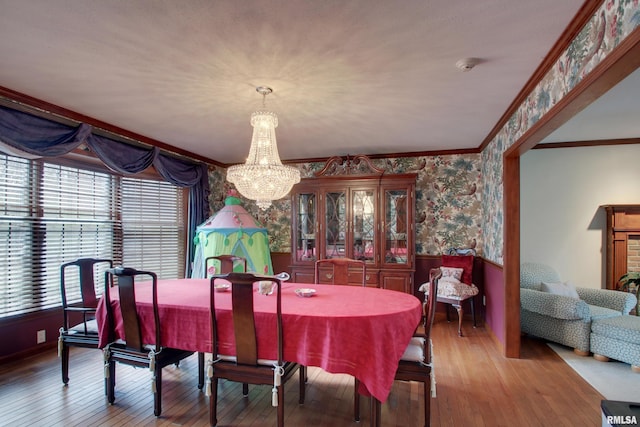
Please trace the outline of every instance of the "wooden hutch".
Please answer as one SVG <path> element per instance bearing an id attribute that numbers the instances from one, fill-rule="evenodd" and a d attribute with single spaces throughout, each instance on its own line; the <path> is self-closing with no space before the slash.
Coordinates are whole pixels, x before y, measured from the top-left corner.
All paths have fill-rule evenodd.
<path id="1" fill-rule="evenodd" d="M 315 260 L 320 259 L 343 257 L 364 260 L 367 264 L 367 285 L 409 293 L 413 293 L 413 278 L 415 270 L 415 187 L 417 173 L 385 175 L 385 171 L 374 166 L 367 156 L 356 156 L 352 158 L 331 157 L 323 169 L 315 173 L 315 178 L 306 178 L 294 186 L 291 193 L 292 203 L 292 281 L 300 283 L 313 283 Z M 359 284 L 355 276 L 348 284 Z M 320 281 L 323 282 L 321 270 Z"/>
<path id="2" fill-rule="evenodd" d="M 618 280 L 629 271 L 629 256 L 628 252 L 629 246 L 629 240 L 640 241 L 640 205 L 604 205 L 606 217 L 606 289 L 616 289 Z"/>

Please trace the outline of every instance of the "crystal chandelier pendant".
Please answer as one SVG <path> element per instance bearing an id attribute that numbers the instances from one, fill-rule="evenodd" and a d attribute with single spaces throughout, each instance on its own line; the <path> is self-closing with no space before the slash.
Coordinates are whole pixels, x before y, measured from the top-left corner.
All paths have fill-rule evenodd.
<path id="1" fill-rule="evenodd" d="M 300 173 L 298 169 L 282 164 L 278 153 L 275 129 L 278 125 L 278 119 L 276 114 L 265 110 L 252 113 L 250 122 L 253 127 L 253 134 L 249 154 L 245 163 L 241 165 L 235 165 L 228 168 L 227 173 L 227 180 L 235 185 L 236 189 L 245 197 L 251 200 L 255 200 L 257 205 L 263 210 L 268 208 L 273 200 L 281 199 L 289 193 L 293 185 L 300 181 Z M 263 108 L 266 95 L 273 92 L 271 88 L 261 86 L 255 89 L 263 95 Z"/>

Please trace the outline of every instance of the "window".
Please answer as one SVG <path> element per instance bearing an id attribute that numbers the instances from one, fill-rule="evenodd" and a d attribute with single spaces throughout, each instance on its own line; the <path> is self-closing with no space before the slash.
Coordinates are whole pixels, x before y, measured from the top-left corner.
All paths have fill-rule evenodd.
<path id="1" fill-rule="evenodd" d="M 0 154 L 0 240 L 7 248 L 0 253 L 0 318 L 60 306 L 59 284 L 61 264 L 80 257 L 95 257 L 112 259 L 115 265 L 123 265 L 156 272 L 160 278 L 184 277 L 186 227 L 185 222 L 183 190 L 164 181 L 123 177 L 90 168 L 85 169 L 41 160 L 31 160 Z M 97 273 L 96 286 L 102 288 L 103 276 Z"/>
<path id="2" fill-rule="evenodd" d="M 183 191 L 167 182 L 125 178 L 121 181 L 122 197 L 122 237 L 123 265 L 155 272 L 159 278 L 173 278 L 184 277 L 186 228 L 184 216 L 183 201 Z"/>

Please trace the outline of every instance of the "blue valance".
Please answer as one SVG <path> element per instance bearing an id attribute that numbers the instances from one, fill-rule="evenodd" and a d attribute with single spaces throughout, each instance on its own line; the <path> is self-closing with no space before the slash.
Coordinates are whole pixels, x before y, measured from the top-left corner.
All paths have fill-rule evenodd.
<path id="1" fill-rule="evenodd" d="M 175 185 L 190 188 L 188 231 L 188 242 L 193 241 L 196 227 L 208 217 L 208 200 L 209 190 L 207 165 L 171 156 L 160 152 L 158 147 L 148 148 L 115 140 L 92 133 L 92 126 L 82 123 L 77 128 L 0 105 L 0 141 L 10 147 L 31 155 L 51 157 L 64 155 L 84 143 L 111 169 L 122 174 L 133 174 L 138 173 L 153 165 L 165 180 Z M 190 250 L 186 261 L 186 277 L 190 277 L 190 268 L 193 255 Z"/>

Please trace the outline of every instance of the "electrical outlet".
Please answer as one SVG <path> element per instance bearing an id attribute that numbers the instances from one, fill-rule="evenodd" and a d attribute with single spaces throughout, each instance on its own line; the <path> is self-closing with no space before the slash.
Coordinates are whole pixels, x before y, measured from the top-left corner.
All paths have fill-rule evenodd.
<path id="1" fill-rule="evenodd" d="M 37 332 L 37 344 L 44 343 L 46 340 L 46 331 L 44 330 L 40 330 L 38 331 Z"/>

